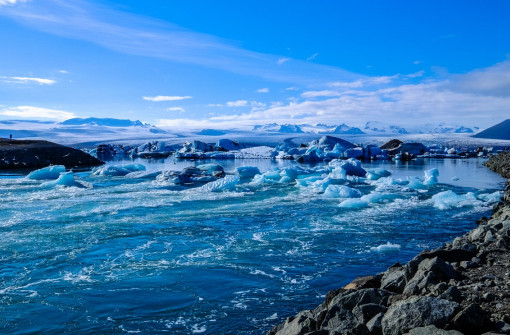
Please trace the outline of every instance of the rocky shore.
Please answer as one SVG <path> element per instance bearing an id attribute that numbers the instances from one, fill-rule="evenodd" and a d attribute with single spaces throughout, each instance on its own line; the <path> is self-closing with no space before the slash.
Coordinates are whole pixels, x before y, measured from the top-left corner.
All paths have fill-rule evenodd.
<path id="1" fill-rule="evenodd" d="M 0 170 L 8 170 L 31 169 L 45 167 L 51 165 L 63 165 L 68 169 L 74 168 L 96 166 L 104 164 L 102 161 L 82 151 L 47 141 L 31 140 L 22 140 L 0 139 Z"/>
<path id="2" fill-rule="evenodd" d="M 494 214 L 489 218 L 479 219 L 477 228 L 438 249 L 424 251 L 404 265 L 397 263 L 384 272 L 376 275 L 358 278 L 343 288 L 329 292 L 324 302 L 315 309 L 303 311 L 270 330 L 267 335 L 379 334 L 390 335 L 405 334 L 417 335 L 424 334 L 466 334 L 510 334 L 510 181 L 507 181 L 502 201 L 494 208 Z M 502 153 L 489 159 L 486 166 L 506 178 L 510 178 L 510 153 Z"/>

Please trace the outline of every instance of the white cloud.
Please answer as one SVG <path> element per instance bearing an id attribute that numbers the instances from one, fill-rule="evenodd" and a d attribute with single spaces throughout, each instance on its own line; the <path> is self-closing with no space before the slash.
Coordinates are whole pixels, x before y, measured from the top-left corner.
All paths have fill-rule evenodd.
<path id="1" fill-rule="evenodd" d="M 149 97 L 145 96 L 144 95 L 143 100 L 155 102 L 170 101 L 177 101 L 182 100 L 189 99 L 193 98 L 190 96 L 159 96 Z"/>
<path id="2" fill-rule="evenodd" d="M 281 65 L 291 60 L 290 58 L 286 57 L 282 57 L 278 59 L 277 62 L 278 65 Z"/>
<path id="3" fill-rule="evenodd" d="M 67 74 L 70 73 L 66 70 L 60 70 L 58 72 L 63 74 Z"/>
<path id="4" fill-rule="evenodd" d="M 31 106 L 19 106 L 7 108 L 0 110 L 0 115 L 15 117 L 28 118 L 33 118 L 37 119 L 42 118 L 47 119 L 62 120 L 66 120 L 77 116 L 73 113 L 65 111 Z"/>
<path id="5" fill-rule="evenodd" d="M 316 58 L 319 54 L 320 53 L 314 53 L 314 54 L 307 58 L 307 59 L 305 60 L 310 61 Z"/>
<path id="6" fill-rule="evenodd" d="M 15 5 L 16 3 L 20 3 L 28 1 L 26 0 L 0 0 L 0 6 L 3 5 Z"/>
<path id="7" fill-rule="evenodd" d="M 166 109 L 168 111 L 186 112 L 184 111 L 186 110 L 182 107 L 171 107 Z"/>
<path id="8" fill-rule="evenodd" d="M 71 39 L 84 40 L 114 51 L 139 56 L 157 58 L 179 63 L 217 69 L 247 76 L 254 76 L 272 81 L 303 85 L 316 83 L 318 78 L 325 80 L 353 80 L 364 76 L 336 67 L 321 65 L 293 59 L 290 66 L 280 66 L 291 59 L 277 55 L 261 53 L 243 49 L 227 40 L 214 36 L 192 31 L 174 24 L 119 10 L 119 6 L 109 6 L 96 1 L 76 0 L 70 1 L 56 0 L 28 1 L 25 6 L 4 6 L 0 12 L 0 16 L 6 17 L 30 28 Z"/>
<path id="9" fill-rule="evenodd" d="M 56 83 L 56 81 L 51 79 L 40 78 L 32 77 L 20 77 L 14 76 L 16 77 L 0 77 L 1 78 L 2 78 L 4 82 L 15 83 L 25 84 L 29 83 L 33 83 L 43 85 L 52 85 Z"/>
<path id="10" fill-rule="evenodd" d="M 235 101 L 231 101 L 226 103 L 226 106 L 229 107 L 264 107 L 265 105 L 264 103 L 255 101 L 241 100 L 237 100 Z"/>
<path id="11" fill-rule="evenodd" d="M 269 92 L 269 88 L 261 88 L 255 91 L 258 93 L 267 93 Z"/>

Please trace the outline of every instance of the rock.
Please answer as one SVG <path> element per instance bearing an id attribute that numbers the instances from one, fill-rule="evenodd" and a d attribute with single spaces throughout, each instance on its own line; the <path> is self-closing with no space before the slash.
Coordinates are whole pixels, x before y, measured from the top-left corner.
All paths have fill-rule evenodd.
<path id="1" fill-rule="evenodd" d="M 370 333 L 376 335 L 382 334 L 382 320 L 385 314 L 381 312 L 375 316 L 370 320 L 366 323 L 367 328 Z"/>
<path id="2" fill-rule="evenodd" d="M 460 303 L 462 299 L 462 294 L 459 289 L 455 286 L 451 286 L 444 292 L 438 296 L 438 298 L 455 302 Z"/>
<path id="3" fill-rule="evenodd" d="M 310 332 L 316 330 L 316 322 L 313 318 L 312 312 L 308 311 L 303 311 L 299 313 L 294 317 L 291 317 L 286 320 L 283 327 L 279 330 L 274 333 L 276 335 L 302 335 Z"/>
<path id="4" fill-rule="evenodd" d="M 365 324 L 375 316 L 381 313 L 382 313 L 386 312 L 387 308 L 385 306 L 377 304 L 369 303 L 370 304 L 366 304 L 357 306 L 353 309 L 353 313 L 356 318 L 357 318 L 358 322 Z"/>
<path id="5" fill-rule="evenodd" d="M 405 271 L 403 267 L 393 267 L 385 272 L 382 277 L 381 282 L 380 288 L 386 290 L 397 293 L 402 293 L 403 290 L 406 284 Z"/>
<path id="6" fill-rule="evenodd" d="M 375 288 L 379 286 L 380 282 L 373 276 L 366 276 L 362 277 L 359 277 L 355 279 L 350 283 L 343 288 L 345 289 L 352 289 L 371 288 Z"/>
<path id="7" fill-rule="evenodd" d="M 411 330 L 405 335 L 464 335 L 460 332 L 455 330 L 448 330 L 440 329 L 434 326 L 434 325 L 423 327 L 419 327 Z"/>
<path id="8" fill-rule="evenodd" d="M 444 327 L 454 314 L 459 305 L 457 303 L 437 298 L 413 296 L 407 299 L 395 303 L 389 307 L 382 320 L 382 324 L 383 334 L 388 335 L 395 335 L 402 334 L 414 328 L 430 325 L 434 325 L 438 327 Z"/>
<path id="9" fill-rule="evenodd" d="M 479 305 L 475 304 L 471 304 L 461 311 L 453 318 L 452 323 L 452 328 L 458 330 L 462 332 L 466 335 L 471 335 L 480 334 L 484 332 L 488 331 L 492 329 L 493 325 L 489 317 L 485 311 L 481 309 Z"/>
<path id="10" fill-rule="evenodd" d="M 440 281 L 447 281 L 451 279 L 456 279 L 458 276 L 456 272 L 450 264 L 448 264 L 438 257 L 435 257 L 431 259 L 425 259 L 420 262 L 413 277 L 409 281 L 402 292 L 406 295 L 410 295 L 419 293 L 429 285 L 434 285 Z"/>
<path id="11" fill-rule="evenodd" d="M 47 141 L 29 140 L 18 140 L 0 139 L 0 170 L 31 169 L 36 169 L 53 165 L 63 165 L 68 169 L 79 167 L 89 167 L 103 165 L 103 162 L 83 151 L 61 145 Z"/>

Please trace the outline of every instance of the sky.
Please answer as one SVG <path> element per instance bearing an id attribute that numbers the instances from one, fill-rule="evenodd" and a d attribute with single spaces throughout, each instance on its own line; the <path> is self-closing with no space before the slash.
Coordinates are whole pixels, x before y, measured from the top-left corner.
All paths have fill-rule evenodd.
<path id="1" fill-rule="evenodd" d="M 368 120 L 404 126 L 444 123 L 455 125 L 489 127 L 510 117 L 510 1 L 388 1 L 280 0 L 212 1 L 206 0 L 168 1 L 4 0 L 0 0 L 0 119 L 60 121 L 75 117 L 106 117 L 137 120 L 168 128 L 240 128 L 269 123 L 312 124 L 321 123 L 362 127 Z"/>

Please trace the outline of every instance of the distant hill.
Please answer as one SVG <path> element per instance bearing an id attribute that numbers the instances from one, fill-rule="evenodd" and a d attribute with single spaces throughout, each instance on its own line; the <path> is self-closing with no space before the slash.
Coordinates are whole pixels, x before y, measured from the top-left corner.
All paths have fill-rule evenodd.
<path id="1" fill-rule="evenodd" d="M 88 125 L 105 126 L 114 127 L 122 127 L 141 126 L 145 125 L 139 120 L 134 121 L 127 119 L 102 118 L 73 118 L 64 121 L 59 124 L 66 125 L 75 125 L 73 126 Z"/>
<path id="2" fill-rule="evenodd" d="M 360 129 L 355 127 L 351 127 L 345 124 L 342 124 L 338 126 L 332 131 L 332 133 L 337 134 L 366 134 Z"/>
<path id="3" fill-rule="evenodd" d="M 478 138 L 497 139 L 506 140 L 510 140 L 510 119 L 508 119 L 487 129 L 473 136 L 474 137 Z"/>
<path id="4" fill-rule="evenodd" d="M 270 124 L 264 125 L 257 125 L 253 127 L 253 131 L 257 131 L 281 133 L 303 133 L 303 130 L 297 125 L 285 124 L 281 125 L 274 123 Z"/>
<path id="5" fill-rule="evenodd" d="M 367 133 L 388 134 L 408 134 L 408 131 L 404 128 L 399 126 L 393 125 L 389 125 L 381 122 L 375 121 L 370 121 L 368 122 L 367 122 L 363 130 Z"/>

